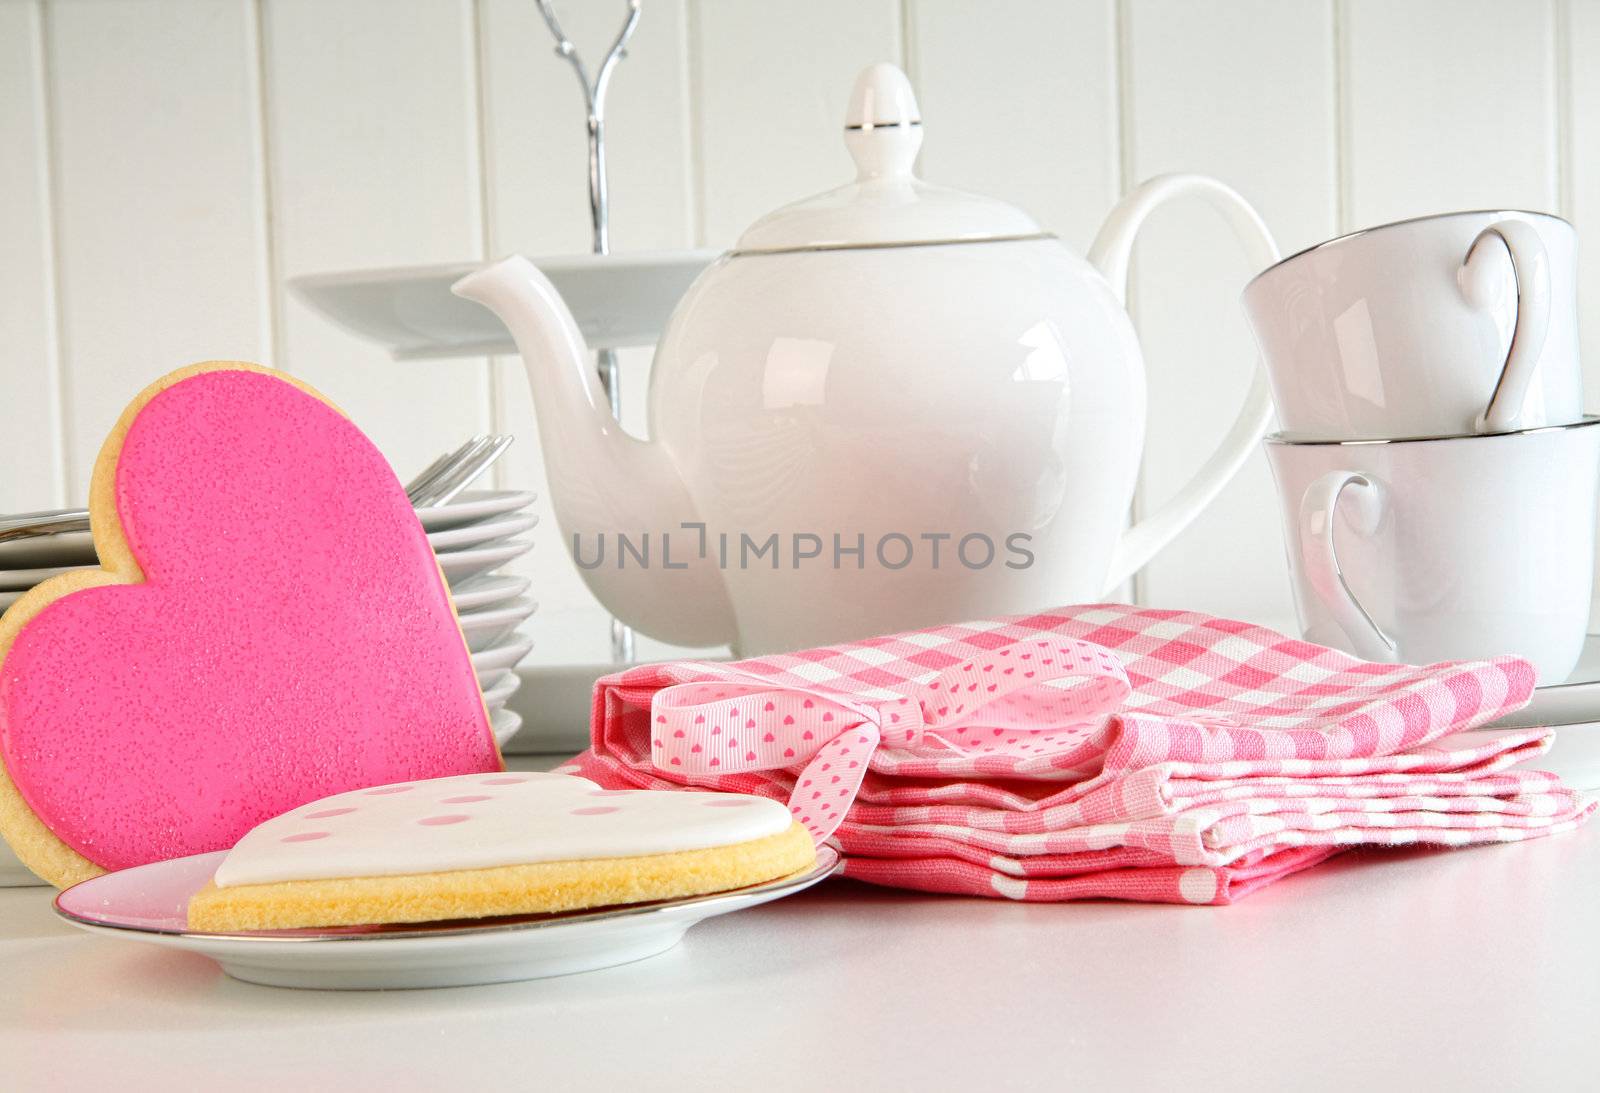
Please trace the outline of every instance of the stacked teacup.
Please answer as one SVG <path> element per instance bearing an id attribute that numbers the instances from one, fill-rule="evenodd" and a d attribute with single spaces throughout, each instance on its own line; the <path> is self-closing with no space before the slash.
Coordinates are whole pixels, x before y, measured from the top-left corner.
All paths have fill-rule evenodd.
<path id="1" fill-rule="evenodd" d="M 1577 341 L 1575 232 L 1568 222 L 1546 214 L 1493 211 L 1423 217 L 1361 231 L 1317 245 L 1267 268 L 1247 286 L 1242 300 L 1268 369 L 1281 430 L 1266 443 L 1279 491 L 1299 622 L 1306 638 L 1370 660 L 1419 663 L 1517 653 L 1534 662 L 1542 685 L 1564 681 L 1577 663 L 1585 638 L 1593 573 L 1597 487 L 1600 483 L 1600 418 L 1584 418 Z"/>

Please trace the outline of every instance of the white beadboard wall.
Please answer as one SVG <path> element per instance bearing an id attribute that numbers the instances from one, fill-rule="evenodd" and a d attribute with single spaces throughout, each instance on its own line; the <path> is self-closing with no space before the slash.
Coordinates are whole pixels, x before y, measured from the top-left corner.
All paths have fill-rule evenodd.
<path id="1" fill-rule="evenodd" d="M 309 272 L 587 249 L 584 136 L 578 90 L 530 0 L 0 0 L 0 512 L 81 500 L 97 444 L 125 400 L 158 372 L 205 357 L 256 359 L 304 376 L 348 409 L 406 476 L 469 433 L 495 427 L 520 436 L 497 482 L 546 492 L 526 383 L 515 359 L 398 363 L 326 322 L 284 291 L 284 279 Z M 1597 232 L 1600 220 L 1600 0 L 696 0 L 645 0 L 641 28 L 613 86 L 609 116 L 616 250 L 725 245 L 756 215 L 849 177 L 838 126 L 855 71 L 875 59 L 901 62 L 919 89 L 926 121 L 924 177 L 1012 199 L 1081 251 L 1112 202 L 1144 176 L 1177 169 L 1215 173 L 1258 205 L 1286 252 L 1355 227 L 1433 211 L 1494 205 L 1554 210 Z M 1235 297 L 1252 270 L 1207 208 L 1175 206 L 1155 216 L 1138 249 L 1132 306 L 1147 351 L 1152 411 L 1139 505 L 1159 502 L 1218 438 L 1245 388 L 1254 355 Z M 1208 513 L 1147 570 L 1136 589 L 1143 600 L 1283 623 L 1292 615 L 1269 475 L 1258 455 Z M 528 564 L 542 607 L 532 624 L 540 663 L 594 662 L 608 655 L 607 624 L 563 554 L 547 504 Z M 556 7 L 586 58 L 600 54 L 622 19 L 621 0 L 567 0 Z M 1585 344 L 1600 353 L 1600 244 L 1590 243 L 1583 265 Z M 641 430 L 649 353 L 625 353 L 626 420 Z"/>

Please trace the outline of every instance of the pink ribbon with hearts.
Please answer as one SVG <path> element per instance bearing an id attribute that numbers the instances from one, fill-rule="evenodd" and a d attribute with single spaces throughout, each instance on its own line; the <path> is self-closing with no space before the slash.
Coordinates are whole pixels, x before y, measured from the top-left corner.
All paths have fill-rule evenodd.
<path id="1" fill-rule="evenodd" d="M 842 824 L 877 748 L 943 749 L 954 755 L 966 754 L 950 737 L 978 727 L 1013 733 L 1056 731 L 1097 722 L 1119 709 L 1132 690 L 1122 664 L 1112 652 L 1096 644 L 1058 637 L 1037 644 L 1050 655 L 1013 657 L 1027 642 L 987 650 L 920 683 L 893 690 L 863 685 L 850 692 L 840 689 L 849 679 L 808 687 L 776 685 L 756 675 L 729 669 L 722 679 L 673 685 L 656 692 L 651 703 L 651 752 L 653 765 L 670 774 L 713 776 L 760 770 L 795 769 L 797 773 L 788 808 L 819 845 Z"/>

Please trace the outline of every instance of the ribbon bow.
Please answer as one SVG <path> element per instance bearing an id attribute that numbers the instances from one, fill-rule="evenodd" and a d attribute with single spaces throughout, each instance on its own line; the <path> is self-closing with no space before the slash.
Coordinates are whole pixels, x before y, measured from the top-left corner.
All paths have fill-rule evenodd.
<path id="1" fill-rule="evenodd" d="M 717 679 L 668 686 L 652 696 L 652 764 L 669 775 L 719 776 L 759 770 L 793 770 L 797 778 L 788 807 L 819 845 L 841 825 L 878 746 L 912 750 L 937 748 L 954 755 L 968 754 L 963 738 L 979 727 L 1003 734 L 1055 731 L 1096 723 L 1119 708 L 1132 689 L 1116 655 L 1092 643 L 1051 635 L 986 650 L 923 680 L 909 680 L 895 688 L 857 684 L 844 673 L 814 684 L 778 683 L 738 667 L 719 667 Z M 803 675 L 808 664 L 785 675 Z"/>

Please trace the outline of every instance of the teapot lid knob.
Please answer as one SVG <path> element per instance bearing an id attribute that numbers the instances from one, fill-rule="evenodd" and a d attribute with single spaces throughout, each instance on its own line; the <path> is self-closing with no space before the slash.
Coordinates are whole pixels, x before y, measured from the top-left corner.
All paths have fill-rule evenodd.
<path id="1" fill-rule="evenodd" d="M 857 78 L 845 118 L 844 139 L 859 171 L 856 180 L 775 210 L 755 222 L 741 235 L 730 252 L 733 256 L 811 251 L 847 251 L 861 248 L 936 243 L 944 244 L 1043 237 L 1042 228 L 1026 214 L 1004 202 L 925 183 L 912 173 L 922 140 L 921 114 L 907 76 L 893 64 L 879 63 L 864 69 Z"/>
<path id="2" fill-rule="evenodd" d="M 863 70 L 857 78 L 847 111 L 845 127 L 846 143 L 858 169 L 858 179 L 909 175 L 922 141 L 921 115 L 909 79 L 901 69 L 892 64 L 880 62 Z"/>

